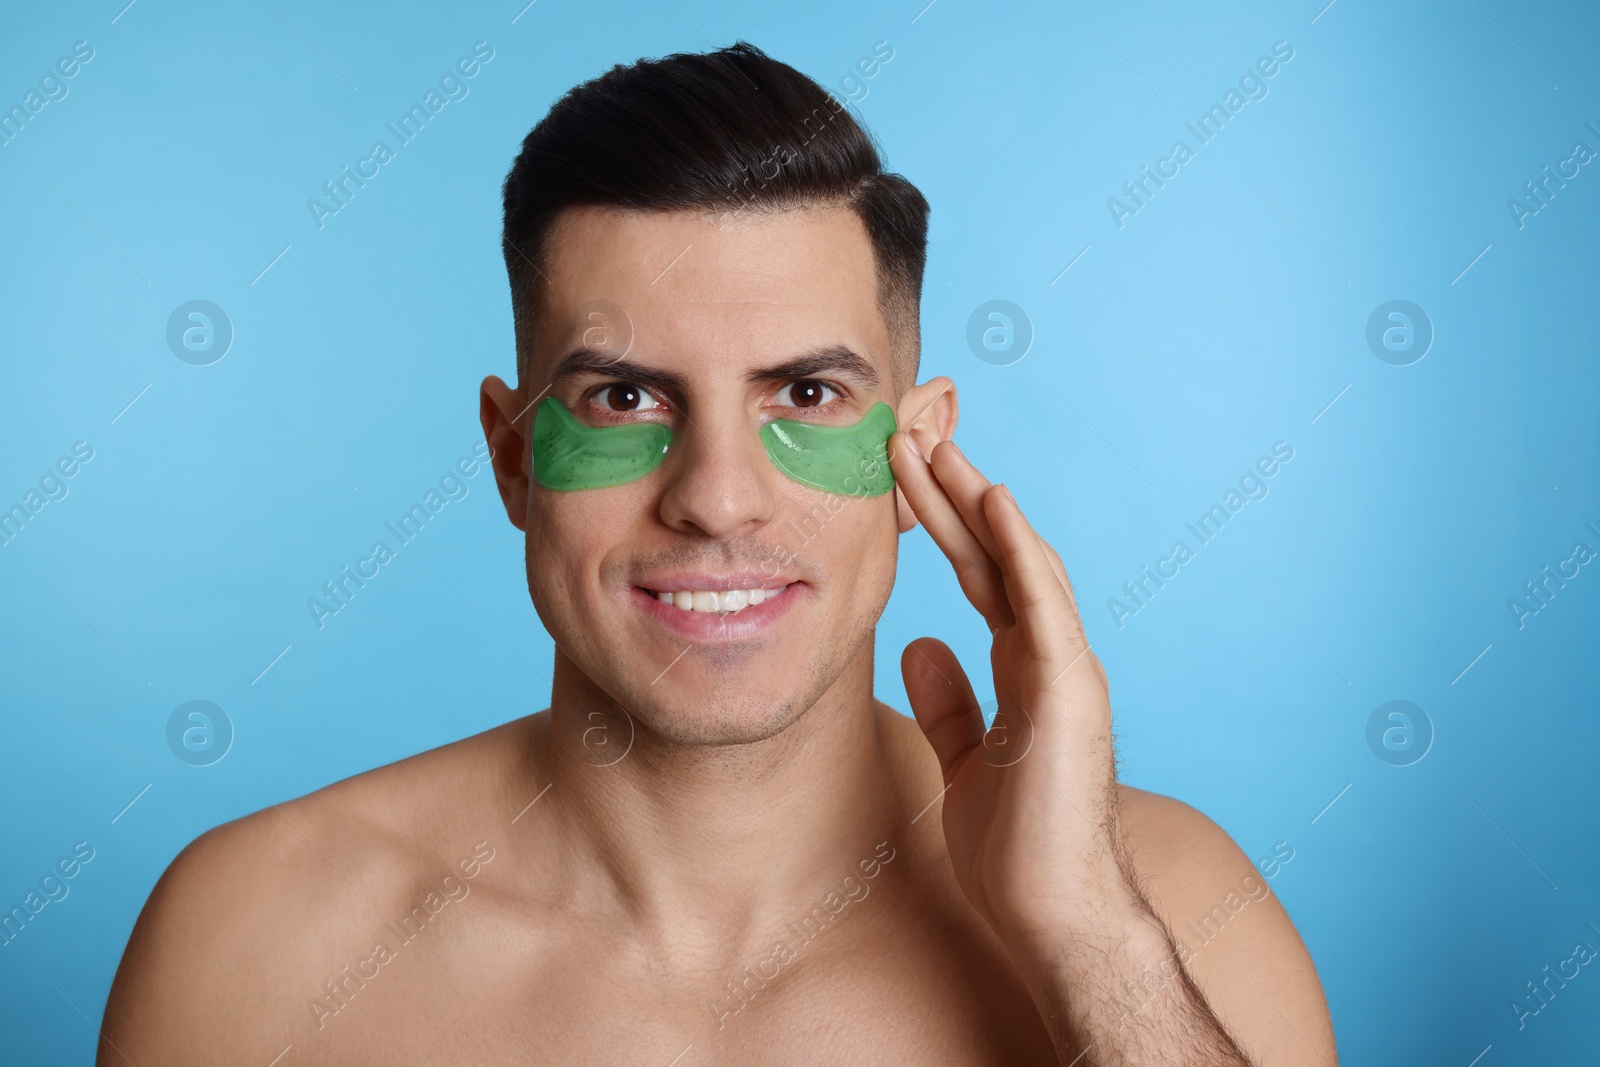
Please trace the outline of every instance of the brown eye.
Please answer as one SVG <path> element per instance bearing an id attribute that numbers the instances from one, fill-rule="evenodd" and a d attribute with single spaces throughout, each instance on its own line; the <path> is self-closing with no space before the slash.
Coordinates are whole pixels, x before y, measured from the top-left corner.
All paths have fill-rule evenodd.
<path id="1" fill-rule="evenodd" d="M 659 400 L 646 390 L 633 383 L 619 382 L 603 387 L 595 398 L 601 406 L 611 411 L 624 412 L 654 410 L 662 406 Z"/>
<path id="2" fill-rule="evenodd" d="M 786 385 L 779 393 L 780 400 L 787 393 L 788 399 L 786 406 L 801 408 L 815 407 L 826 403 L 837 395 L 831 387 L 820 381 L 808 379 L 801 379 Z"/>

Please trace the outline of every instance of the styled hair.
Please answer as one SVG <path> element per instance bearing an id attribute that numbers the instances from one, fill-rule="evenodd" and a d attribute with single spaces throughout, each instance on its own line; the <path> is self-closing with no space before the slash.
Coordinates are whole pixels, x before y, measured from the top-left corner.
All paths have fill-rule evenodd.
<path id="1" fill-rule="evenodd" d="M 889 329 L 896 367 L 910 369 L 904 385 L 914 380 L 920 347 L 919 309 L 926 255 L 928 201 L 907 179 L 884 170 L 875 143 L 842 103 L 810 78 L 745 41 L 707 53 L 680 53 L 619 66 L 568 91 L 528 134 L 505 181 L 502 246 L 511 286 L 519 382 L 527 370 L 542 306 L 550 239 L 558 213 L 572 206 L 595 205 L 637 210 L 768 210 L 831 205 L 848 205 L 864 224 L 876 258 L 879 304 Z"/>

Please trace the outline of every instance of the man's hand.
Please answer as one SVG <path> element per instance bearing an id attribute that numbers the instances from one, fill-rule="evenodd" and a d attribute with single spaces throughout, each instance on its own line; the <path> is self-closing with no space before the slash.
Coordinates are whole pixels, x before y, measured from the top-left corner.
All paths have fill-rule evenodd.
<path id="1" fill-rule="evenodd" d="M 942 642 L 924 637 L 908 646 L 901 661 L 912 708 L 940 763 L 946 788 L 942 820 L 958 883 L 1010 952 L 1050 1028 L 1063 1064 L 1089 1052 L 1083 1063 L 1245 1064 L 1245 1057 L 1217 1020 L 1176 956 L 1172 938 L 1141 892 L 1120 836 L 1107 678 L 1087 642 L 1065 570 L 1057 553 L 1034 532 L 1006 487 L 989 483 L 951 441 L 941 441 L 925 460 L 908 434 L 890 440 L 894 475 L 916 517 L 951 561 L 964 593 L 993 632 L 991 663 L 999 710 L 987 734 L 977 698 L 955 656 Z M 1166 988 L 1133 1021 L 1115 1008 L 1124 982 L 1159 967 Z"/>
<path id="2" fill-rule="evenodd" d="M 947 785 L 943 820 L 958 878 L 968 897 L 1008 945 L 1026 946 L 1059 930 L 1090 893 L 1101 897 L 1124 882 L 1117 858 L 1110 706 L 1105 674 L 1088 646 L 1059 557 L 1031 528 L 1005 486 L 992 486 L 951 441 L 941 442 L 926 463 L 899 436 L 894 454 L 895 475 L 919 520 L 954 565 L 962 590 L 993 632 L 991 662 L 999 711 L 987 736 L 978 702 L 963 670 L 945 644 L 927 637 L 911 644 L 904 655 L 907 687 L 915 715 L 939 759 Z"/>

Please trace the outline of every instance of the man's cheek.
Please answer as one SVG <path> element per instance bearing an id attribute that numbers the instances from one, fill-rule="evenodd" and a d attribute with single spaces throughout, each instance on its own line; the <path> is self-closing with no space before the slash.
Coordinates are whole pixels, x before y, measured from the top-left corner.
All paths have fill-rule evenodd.
<path id="1" fill-rule="evenodd" d="M 586 557 L 586 553 L 593 551 L 593 530 L 607 528 L 585 508 L 576 506 L 578 502 L 561 498 L 579 494 L 547 494 L 547 499 L 534 505 L 534 520 L 529 524 L 525 546 L 530 589 L 542 617 L 548 609 L 568 615 L 585 600 L 584 590 L 596 581 L 597 562 Z"/>
<path id="2" fill-rule="evenodd" d="M 820 554 L 826 574 L 848 575 L 849 580 L 838 582 L 848 596 L 851 606 L 871 610 L 868 602 L 857 603 L 877 592 L 885 592 L 892 585 L 897 558 L 898 540 L 894 495 L 890 493 L 872 497 L 842 497 L 843 505 L 830 519 L 825 529 L 807 545 L 806 551 Z"/>

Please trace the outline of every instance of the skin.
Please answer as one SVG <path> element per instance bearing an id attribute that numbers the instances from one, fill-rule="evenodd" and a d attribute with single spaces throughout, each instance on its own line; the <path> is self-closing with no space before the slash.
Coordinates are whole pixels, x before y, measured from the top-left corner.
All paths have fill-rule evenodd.
<path id="1" fill-rule="evenodd" d="M 156 886 L 132 934 L 106 1008 L 99 1063 L 168 1064 L 565 1063 L 1318 1064 L 1336 1062 L 1331 1027 L 1315 970 L 1285 911 L 1264 889 L 1227 915 L 1220 935 L 1178 958 L 1171 934 L 1256 885 L 1254 865 L 1219 827 L 1188 805 L 1115 782 L 1106 677 L 1084 640 L 1064 568 L 1002 486 L 992 486 L 956 448 L 957 392 L 946 377 L 914 385 L 879 308 L 872 248 L 862 224 L 844 208 L 817 208 L 734 216 L 572 209 L 560 216 L 548 264 L 547 310 L 522 387 L 486 379 L 480 409 L 506 514 L 525 537 L 529 594 L 556 647 L 551 708 L 212 829 L 183 850 Z M 965 673 L 945 645 L 923 637 L 901 656 L 915 722 L 872 698 L 873 629 L 892 589 L 899 539 L 920 521 L 950 559 L 964 593 L 990 626 L 1003 734 L 986 737 Z M 679 442 L 655 473 L 611 489 L 552 494 L 529 477 L 529 410 L 546 386 L 584 417 L 669 420 Z M 761 450 L 759 425 L 778 416 L 849 425 L 880 399 L 896 407 L 895 492 L 839 504 L 779 474 Z M 780 612 L 701 624 L 692 639 L 637 588 L 704 588 L 736 571 L 787 588 Z M 561 358 L 594 335 L 580 307 L 598 298 L 626 309 L 633 335 L 625 357 L 609 333 L 597 368 L 549 381 Z M 837 387 L 822 406 L 784 363 L 828 345 L 852 349 L 869 373 L 804 370 Z M 605 413 L 594 390 L 654 374 L 677 378 L 651 390 L 664 406 Z M 403 943 L 392 927 L 421 903 L 424 932 Z M 379 939 L 393 955 L 371 963 Z"/>

